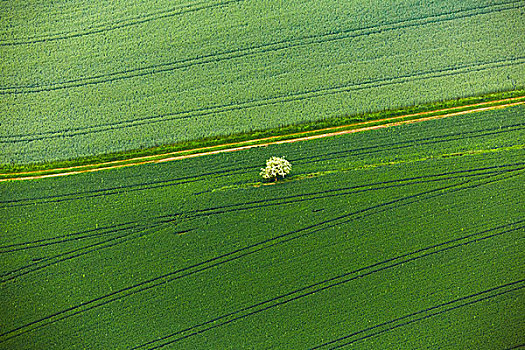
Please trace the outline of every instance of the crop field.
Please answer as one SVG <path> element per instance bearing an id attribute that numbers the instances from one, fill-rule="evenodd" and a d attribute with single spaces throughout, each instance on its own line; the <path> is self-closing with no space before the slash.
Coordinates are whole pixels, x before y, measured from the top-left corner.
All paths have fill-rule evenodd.
<path id="1" fill-rule="evenodd" d="M 1 1 L 0 10 L 0 163 L 23 164 L 54 161 L 148 147 L 207 137 L 271 128 L 347 115 L 414 105 L 525 87 L 525 3 L 520 0 L 448 0 L 428 2 L 413 0 L 331 1 L 277 1 L 213 0 L 188 2 L 160 0 L 34 1 Z"/>
<path id="2" fill-rule="evenodd" d="M 525 300 L 524 136 L 524 105 L 361 133 L 163 163 L 41 180 L 0 182 L 0 257 L 0 349 L 242 349 L 329 349 L 333 348 L 362 349 L 509 349 L 525 343 Z M 294 167 L 291 176 L 277 183 L 260 182 L 259 169 L 270 155 L 285 155 Z"/>

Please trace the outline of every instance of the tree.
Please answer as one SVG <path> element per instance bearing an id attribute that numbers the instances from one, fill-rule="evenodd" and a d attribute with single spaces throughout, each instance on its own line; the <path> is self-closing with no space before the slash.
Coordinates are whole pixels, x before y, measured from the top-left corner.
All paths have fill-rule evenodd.
<path id="1" fill-rule="evenodd" d="M 283 157 L 276 157 L 274 156 L 266 161 L 266 167 L 261 169 L 260 175 L 265 179 L 274 179 L 275 182 L 279 176 L 283 177 L 290 173 L 291 169 L 291 164 Z"/>

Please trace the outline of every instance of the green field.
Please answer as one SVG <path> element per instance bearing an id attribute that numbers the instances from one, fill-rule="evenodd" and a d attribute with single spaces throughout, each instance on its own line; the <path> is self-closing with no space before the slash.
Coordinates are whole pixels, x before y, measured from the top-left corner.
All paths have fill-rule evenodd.
<path id="1" fill-rule="evenodd" d="M 525 105 L 362 133 L 197 158 L 51 179 L 0 183 L 0 296 L 0 349 L 271 349 L 347 348 L 352 349 L 507 349 L 525 343 L 525 299 L 524 136 Z M 271 155 L 284 155 L 294 164 L 292 176 L 276 184 L 260 182 L 259 169 Z"/>
<path id="2" fill-rule="evenodd" d="M 451 0 L 422 3 L 416 0 L 330 1 L 250 1 L 236 0 L 183 2 L 162 0 L 41 1 L 1 1 L 0 9 L 0 163 L 23 164 L 61 160 L 155 146 L 212 136 L 243 132 L 387 109 L 521 88 L 525 87 L 525 11 L 525 4 L 519 0 Z"/>

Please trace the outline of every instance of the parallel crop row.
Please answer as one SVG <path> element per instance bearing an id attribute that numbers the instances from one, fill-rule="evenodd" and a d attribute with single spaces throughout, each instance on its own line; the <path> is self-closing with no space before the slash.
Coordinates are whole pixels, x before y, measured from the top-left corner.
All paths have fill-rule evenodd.
<path id="1" fill-rule="evenodd" d="M 436 120 L 424 125 L 407 125 L 391 130 L 378 130 L 366 140 L 355 134 L 297 144 L 269 147 L 263 152 L 283 154 L 295 159 L 297 175 L 273 185 L 259 184 L 250 166 L 258 155 L 251 151 L 176 162 L 32 182 L 1 183 L 2 191 L 7 194 L 1 207 L 0 256 L 4 262 L 0 277 L 0 292 L 7 297 L 0 300 L 2 331 L 0 335 L 0 347 L 69 348 L 120 346 L 139 349 L 176 348 L 224 348 L 232 344 L 242 348 L 280 348 L 285 343 L 294 348 L 326 348 L 355 345 L 367 348 L 384 348 L 396 338 L 432 347 L 441 345 L 444 331 L 452 341 L 470 348 L 479 340 L 479 324 L 492 323 L 491 337 L 482 339 L 487 348 L 508 348 L 524 341 L 519 333 L 508 335 L 503 329 L 519 329 L 523 279 L 520 258 L 525 221 L 521 212 L 521 184 L 524 178 L 523 149 L 511 147 L 522 144 L 519 108 L 479 114 L 475 123 L 459 118 Z M 346 149 L 353 145 L 371 150 L 368 155 L 360 151 L 358 159 Z M 478 152 L 462 156 L 439 157 L 444 154 Z M 417 336 L 403 338 L 404 332 L 415 332 Z M 82 329 L 83 339 L 74 337 Z"/>
<path id="2" fill-rule="evenodd" d="M 107 32 L 132 26 L 135 26 L 165 18 L 169 18 L 185 14 L 185 13 L 218 7 L 222 7 L 231 3 L 237 3 L 245 0 L 228 0 L 223 2 L 207 3 L 197 2 L 180 5 L 172 8 L 153 12 L 137 16 L 115 20 L 111 22 L 93 25 L 88 29 L 73 31 L 65 31 L 44 35 L 40 35 L 29 37 L 0 41 L 0 46 L 12 46 L 32 44 L 82 37 L 87 35 L 100 34 Z M 5 36 L 9 35 L 6 33 L 1 33 Z"/>
<path id="3" fill-rule="evenodd" d="M 264 5 L 243 1 L 201 1 L 152 11 L 146 15 L 131 15 L 134 6 L 114 12 L 128 15 L 83 29 L 71 23 L 72 32 L 46 31 L 51 24 L 42 27 L 43 35 L 23 35 L 22 24 L 3 29 L 21 32 L 2 45 L 2 84 L 0 88 L 0 109 L 2 127 L 0 131 L 0 162 L 17 164 L 70 159 L 283 126 L 498 91 L 519 89 L 525 82 L 523 75 L 524 58 L 519 35 L 523 22 L 523 4 L 519 0 L 448 2 L 421 6 L 414 0 L 406 0 L 393 7 L 386 3 L 367 9 L 356 3 L 338 3 L 322 0 L 306 6 L 275 1 Z M 28 14 L 11 4 L 20 14 L 16 22 Z"/>
<path id="4" fill-rule="evenodd" d="M 431 78 L 451 76 L 509 66 L 519 66 L 525 64 L 525 57 L 519 57 L 511 60 L 500 60 L 492 62 L 485 62 L 459 67 L 443 68 L 436 71 L 413 72 L 409 75 L 363 82 L 357 84 L 345 85 L 329 88 L 298 92 L 270 98 L 257 99 L 253 101 L 202 108 L 195 110 L 185 111 L 163 115 L 148 116 L 136 119 L 86 127 L 78 127 L 64 130 L 40 132 L 24 135 L 11 135 L 0 137 L 0 143 L 22 143 L 55 138 L 68 138 L 83 135 L 88 135 L 126 128 L 134 128 L 168 121 L 186 119 L 195 119 L 199 124 L 199 118 L 210 118 L 218 116 L 222 113 L 275 105 L 285 104 L 319 97 L 339 94 L 398 84 L 408 81 L 417 81 Z"/>
<path id="5" fill-rule="evenodd" d="M 61 311 L 37 321 L 32 322 L 0 335 L 5 341 L 12 338 L 93 309 L 97 307 L 104 307 L 111 303 L 166 284 L 201 272 L 241 258 L 246 258 L 255 253 L 263 253 L 267 249 L 276 247 L 283 244 L 292 244 L 295 240 L 306 237 L 327 229 L 358 220 L 387 211 L 392 207 L 398 208 L 432 198 L 448 195 L 452 192 L 466 190 L 501 180 L 502 173 L 498 172 L 496 177 L 492 175 L 482 177 L 482 181 L 473 181 L 469 180 L 442 187 L 434 188 L 430 190 L 383 203 L 315 224 L 299 230 L 286 233 L 230 252 L 187 267 L 182 268 L 140 283 L 82 303 L 72 308 Z M 140 229 L 110 237 L 104 237 L 101 241 L 74 249 L 7 272 L 1 275 L 0 283 L 4 284 L 30 273 L 39 272 L 43 269 L 52 267 L 59 263 L 66 263 L 72 259 L 83 257 L 86 254 L 97 254 L 102 249 L 107 249 L 129 240 L 140 238 L 147 234 L 154 234 L 159 224 L 144 229 Z M 494 230 L 501 232 L 491 234 L 483 239 L 518 230 L 522 230 L 524 226 L 520 226 L 501 231 L 500 227 L 456 239 L 450 242 L 442 243 L 417 251 L 416 253 L 440 247 L 436 252 L 423 254 L 422 257 L 457 247 L 462 247 L 470 243 L 479 242 L 478 236 Z M 304 294 L 300 293 L 301 297 L 368 275 L 360 273 L 357 277 L 345 278 L 357 272 L 351 272 L 330 280 L 316 283 L 314 290 Z M 382 263 L 360 269 L 359 272 L 373 268 L 371 273 L 402 264 L 419 258 L 410 257 L 414 253 L 408 253 L 401 256 L 390 259 L 384 263 L 395 262 L 387 267 L 381 267 Z M 294 297 L 284 302 L 279 302 L 272 306 L 265 307 L 255 312 L 260 312 L 287 302 L 295 300 L 299 297 Z M 441 248 L 441 246 L 472 238 L 477 238 L 466 243 L 455 244 L 451 247 Z M 167 339 L 198 327 L 194 326 L 188 329 L 170 335 Z M 186 339 L 188 335 L 176 339 L 179 340 Z M 255 307 L 251 306 L 244 309 L 249 310 Z M 301 288 L 300 292 L 310 288 Z M 237 320 L 244 317 L 238 317 L 233 320 Z M 200 334 L 200 331 L 191 335 Z M 12 252 L 5 251 L 1 254 Z M 515 226 L 518 222 L 509 226 Z M 297 292 L 287 294 L 288 296 Z M 399 262 L 395 261 L 404 258 Z"/>
<path id="6" fill-rule="evenodd" d="M 68 81 L 52 82 L 45 85 L 38 83 L 16 86 L 0 86 L 0 94 L 10 94 L 33 93 L 111 82 L 135 77 L 172 71 L 185 68 L 248 56 L 257 55 L 263 55 L 270 52 L 288 49 L 301 46 L 324 43 L 340 40 L 349 40 L 354 38 L 425 25 L 454 20 L 492 13 L 522 8 L 520 1 L 512 1 L 505 4 L 491 4 L 466 10 L 418 18 L 414 18 L 361 28 L 344 30 L 304 37 L 293 38 L 283 41 L 279 41 L 243 48 L 186 59 L 174 62 L 165 62 L 150 66 L 80 78 Z"/>
<path id="7" fill-rule="evenodd" d="M 354 135 L 352 144 L 348 147 L 346 137 L 327 141 L 321 140 L 307 144 L 290 145 L 286 147 L 287 156 L 296 166 L 300 166 L 298 171 L 304 175 L 308 174 L 308 165 L 320 162 L 335 161 L 345 164 L 345 169 L 353 164 L 360 165 L 362 156 L 369 158 L 373 155 L 377 162 L 393 159 L 391 155 L 405 152 L 409 158 L 411 150 L 417 149 L 418 153 L 431 155 L 434 149 L 440 150 L 435 155 L 459 153 L 471 150 L 469 143 L 475 142 L 480 148 L 490 149 L 514 144 L 522 132 L 524 124 L 520 122 L 523 107 L 518 106 L 507 110 L 484 112 L 478 117 L 451 120 L 447 129 L 434 129 L 433 124 L 423 124 L 414 126 L 403 133 L 402 137 L 392 138 L 397 129 Z M 79 189 L 68 186 L 62 187 L 59 194 L 54 188 L 49 195 L 43 195 L 43 190 L 36 198 L 6 193 L 4 198 L 0 202 L 0 208 L 15 206 L 31 206 L 46 203 L 60 203 L 66 201 L 84 201 L 91 198 L 112 196 L 125 193 L 146 192 L 155 189 L 167 189 L 197 182 L 216 181 L 245 174 L 255 174 L 258 170 L 258 164 L 263 164 L 266 155 L 254 153 L 240 160 L 233 156 L 221 156 L 223 164 L 209 164 L 207 158 L 192 160 L 193 164 L 177 171 L 178 173 L 164 172 L 162 178 L 152 179 L 142 182 L 123 183 L 119 181 L 113 186 L 106 186 L 89 189 L 84 188 Z M 499 122 L 495 125 L 490 119 L 495 119 Z M 420 133 L 427 133 L 424 138 Z M 464 129 L 468 123 L 469 129 Z M 500 141 L 494 143 L 494 138 Z"/>

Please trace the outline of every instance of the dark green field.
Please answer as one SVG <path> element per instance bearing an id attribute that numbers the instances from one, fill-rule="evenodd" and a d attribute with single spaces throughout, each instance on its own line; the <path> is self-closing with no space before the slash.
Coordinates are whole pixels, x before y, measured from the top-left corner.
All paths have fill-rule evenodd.
<path id="1" fill-rule="evenodd" d="M 447 0 L 422 2 L 415 0 L 330 1 L 277 1 L 213 0 L 186 2 L 180 1 L 108 0 L 0 1 L 0 164 L 23 164 L 62 160 L 144 148 L 207 137 L 254 131 L 369 112 L 525 88 L 525 3 L 521 0 Z"/>
<path id="2" fill-rule="evenodd" d="M 258 1 L 236 0 L 33 0 L 0 2 L 0 350 L 149 349 L 440 349 L 505 350 L 525 348 L 525 103 L 525 2 L 521 0 L 354 0 Z M 132 162 L 139 156 L 165 157 L 165 153 L 209 146 L 221 148 L 266 142 L 257 139 L 278 135 L 282 140 L 329 132 L 323 128 L 342 126 L 348 131 L 357 122 L 388 123 L 396 115 L 407 121 L 424 116 L 442 116 L 489 106 L 502 108 L 370 131 L 165 162 L 41 179 L 5 180 L 11 178 L 65 172 L 64 167 L 83 165 L 76 171 Z M 271 156 L 285 156 L 293 165 L 292 174 L 274 183 L 261 180 L 260 169 Z"/>
<path id="3" fill-rule="evenodd" d="M 523 207 L 525 106 L 504 109 L 343 136 L 164 163 L 51 179 L 0 183 L 0 257 L 0 349 L 306 349 L 310 348 L 387 349 L 507 349 L 525 343 L 525 220 Z M 294 167 L 291 176 L 276 184 L 260 182 L 259 169 L 271 155 L 285 155 Z"/>

